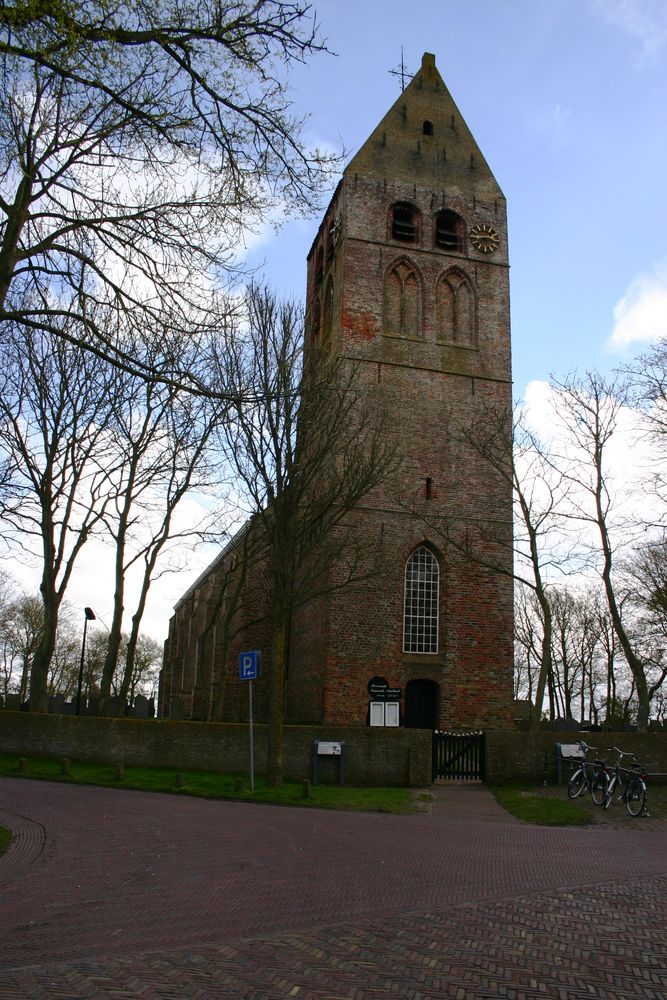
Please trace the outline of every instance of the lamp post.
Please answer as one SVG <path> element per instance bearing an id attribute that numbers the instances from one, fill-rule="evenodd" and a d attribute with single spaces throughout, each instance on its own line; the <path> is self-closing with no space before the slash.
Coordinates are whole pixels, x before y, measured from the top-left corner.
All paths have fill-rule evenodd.
<path id="1" fill-rule="evenodd" d="M 96 616 L 91 608 L 85 606 L 84 611 L 85 617 L 83 634 L 80 663 L 77 692 L 76 707 L 76 716 L 80 715 L 80 708 L 83 677 L 85 653 L 86 638 L 88 621 L 96 620 Z"/>

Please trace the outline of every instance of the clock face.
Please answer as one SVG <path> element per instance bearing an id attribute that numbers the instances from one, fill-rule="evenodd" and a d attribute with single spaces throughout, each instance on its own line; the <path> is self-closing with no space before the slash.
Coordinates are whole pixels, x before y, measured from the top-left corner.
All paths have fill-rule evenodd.
<path id="1" fill-rule="evenodd" d="M 474 247 L 479 251 L 486 254 L 494 252 L 497 248 L 499 244 L 499 237 L 497 231 L 491 226 L 483 224 L 472 227 L 470 235 L 471 241 Z"/>

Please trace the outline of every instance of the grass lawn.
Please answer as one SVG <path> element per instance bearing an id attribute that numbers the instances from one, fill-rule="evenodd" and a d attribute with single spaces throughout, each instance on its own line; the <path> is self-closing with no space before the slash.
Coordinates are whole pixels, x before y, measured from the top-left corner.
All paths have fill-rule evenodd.
<path id="1" fill-rule="evenodd" d="M 517 818 L 527 823 L 545 825 L 585 825 L 593 822 L 592 813 L 575 800 L 569 800 L 565 790 L 562 797 L 546 797 L 541 794 L 541 789 L 527 789 L 521 786 L 491 786 L 491 790 L 499 804 Z"/>
<path id="2" fill-rule="evenodd" d="M 250 792 L 248 775 L 230 774 L 208 771 L 185 770 L 179 773 L 173 768 L 125 767 L 122 778 L 118 778 L 116 766 L 71 760 L 67 773 L 63 773 L 63 763 L 61 759 L 43 757 L 27 757 L 26 771 L 20 771 L 20 756 L 0 753 L 0 774 L 76 784 L 91 784 L 106 787 L 152 791 L 211 798 L 358 811 L 373 811 L 403 814 L 418 811 L 422 805 L 409 788 L 375 788 L 328 785 L 309 786 L 306 798 L 302 782 L 286 782 L 279 788 L 268 788 L 263 775 L 255 775 L 255 792 Z"/>
<path id="3" fill-rule="evenodd" d="M 115 766 L 74 760 L 69 762 L 68 773 L 63 773 L 62 759 L 42 757 L 27 757 L 25 770 L 20 770 L 20 755 L 0 753 L 0 774 L 52 781 L 159 792 L 208 798 L 344 810 L 404 814 L 428 811 L 433 796 L 429 789 L 359 787 L 332 785 L 309 786 L 305 797 L 303 782 L 286 782 L 279 788 L 268 788 L 263 775 L 256 775 L 254 792 L 250 792 L 248 775 L 189 770 L 178 773 L 175 768 L 147 768 L 126 766 L 120 778 Z M 568 800 L 566 787 L 488 786 L 501 806 L 524 823 L 546 825 L 584 825 L 598 820 L 597 809 L 587 800 Z M 667 786 L 663 786 L 654 798 L 657 813 L 664 813 L 667 806 Z M 616 822 L 624 820 L 624 809 L 616 808 L 613 814 L 603 814 Z M 0 853 L 8 846 L 0 831 Z"/>

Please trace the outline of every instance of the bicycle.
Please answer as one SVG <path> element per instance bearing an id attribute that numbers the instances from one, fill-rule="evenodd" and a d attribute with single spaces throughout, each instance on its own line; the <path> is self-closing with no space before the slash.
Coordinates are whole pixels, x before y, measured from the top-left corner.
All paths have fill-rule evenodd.
<path id="1" fill-rule="evenodd" d="M 595 804 L 602 805 L 606 799 L 609 777 L 605 762 L 598 757 L 598 748 L 588 745 L 583 741 L 579 741 L 579 745 L 584 755 L 582 759 L 572 772 L 568 781 L 568 798 L 576 798 L 585 790 L 590 792 Z M 594 762 L 586 761 L 586 755 L 591 750 L 595 750 L 596 758 Z"/>
<path id="2" fill-rule="evenodd" d="M 617 802 L 623 801 L 629 814 L 634 817 L 641 815 L 648 816 L 648 794 L 646 782 L 646 773 L 637 760 L 633 753 L 623 751 L 616 747 L 609 747 L 609 751 L 615 751 L 618 755 L 609 783 L 604 804 L 605 810 L 609 808 L 613 799 L 614 792 L 619 785 L 621 791 L 617 798 Z M 623 768 L 621 764 L 624 757 L 631 757 L 630 768 Z M 622 778 L 623 772 L 627 773 L 627 779 Z"/>

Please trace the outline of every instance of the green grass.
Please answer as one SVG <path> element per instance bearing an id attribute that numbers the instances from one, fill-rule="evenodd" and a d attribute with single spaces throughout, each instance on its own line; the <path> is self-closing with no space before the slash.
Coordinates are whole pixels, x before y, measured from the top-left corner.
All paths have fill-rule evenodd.
<path id="1" fill-rule="evenodd" d="M 7 849 L 12 838 L 11 830 L 10 831 L 4 827 L 0 826 L 0 856 L 5 853 Z"/>
<path id="2" fill-rule="evenodd" d="M 387 788 L 328 785 L 310 786 L 309 797 L 304 797 L 302 782 L 286 782 L 279 788 L 268 787 L 263 775 L 256 775 L 254 792 L 250 792 L 248 775 L 189 770 L 182 771 L 182 787 L 177 786 L 177 769 L 170 768 L 125 767 L 122 780 L 117 777 L 115 766 L 74 760 L 70 761 L 68 774 L 63 774 L 62 759 L 49 757 L 27 757 L 27 771 L 20 771 L 20 755 L 0 754 L 0 774 L 68 783 L 159 792 L 208 798 L 344 810 L 405 814 L 417 812 L 427 806 L 431 799 L 430 791 L 415 792 L 407 788 Z M 517 786 L 491 786 L 491 790 L 501 806 L 523 822 L 544 825 L 582 825 L 591 822 L 591 813 L 576 802 L 563 797 L 544 796 L 538 787 L 532 790 Z M 0 829 L 0 854 L 3 843 Z"/>
<path id="3" fill-rule="evenodd" d="M 543 797 L 538 790 L 529 790 L 515 786 L 492 786 L 491 790 L 499 804 L 517 818 L 526 823 L 544 825 L 585 825 L 592 822 L 592 817 L 589 811 L 579 804 L 566 798 Z"/>
<path id="4" fill-rule="evenodd" d="M 331 785 L 310 786 L 309 797 L 304 797 L 302 782 L 286 782 L 278 788 L 268 787 L 263 775 L 255 775 L 255 792 L 250 792 L 248 775 L 188 770 L 182 771 L 182 787 L 177 787 L 177 769 L 170 768 L 125 767 L 122 780 L 117 777 L 115 766 L 90 762 L 70 761 L 68 774 L 63 774 L 62 761 L 56 758 L 38 757 L 27 758 L 27 770 L 23 772 L 19 768 L 20 755 L 0 754 L 0 774 L 68 783 L 161 792 L 217 799 L 223 799 L 357 811 L 372 811 L 402 814 L 418 811 L 420 805 L 409 788 L 373 788 Z"/>

